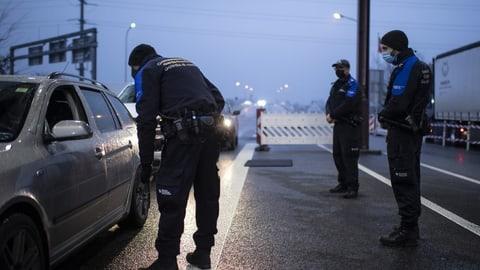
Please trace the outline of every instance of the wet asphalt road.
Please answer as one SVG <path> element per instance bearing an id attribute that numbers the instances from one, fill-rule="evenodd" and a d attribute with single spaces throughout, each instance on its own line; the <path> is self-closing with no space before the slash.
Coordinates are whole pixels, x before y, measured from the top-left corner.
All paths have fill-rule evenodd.
<path id="1" fill-rule="evenodd" d="M 270 152 L 254 152 L 254 158 L 268 158 L 293 159 L 294 166 L 287 168 L 250 168 L 243 182 L 238 180 L 238 172 L 231 169 L 243 167 L 239 162 L 240 151 L 245 145 L 254 141 L 243 138 L 237 151 L 222 153 L 219 165 L 222 182 L 222 200 L 217 241 L 212 257 L 218 269 L 480 269 L 480 237 L 424 206 L 420 222 L 421 240 L 418 248 L 394 249 L 382 247 L 377 240 L 380 234 L 387 233 L 398 222 L 397 211 L 391 188 L 366 173 L 360 172 L 360 197 L 351 201 L 328 193 L 328 189 L 335 185 L 336 173 L 331 154 L 317 146 L 273 146 Z M 100 235 L 61 264 L 55 269 L 136 269 L 149 266 L 156 258 L 154 246 L 159 215 L 156 208 L 155 195 L 152 193 L 152 204 L 146 225 L 142 230 L 134 231 L 121 229 L 115 226 Z M 444 208 L 476 224 L 480 224 L 480 185 L 422 167 L 422 195 Z M 466 152 L 458 148 L 443 148 L 437 145 L 426 144 L 423 150 L 422 162 L 480 180 L 480 152 Z M 195 230 L 194 213 L 194 202 L 190 199 L 185 222 L 185 233 L 182 239 L 182 253 L 178 258 L 182 270 L 187 266 L 183 256 L 194 248 L 191 236 Z M 360 164 L 388 178 L 386 156 L 361 156 Z M 384 149 L 384 139 L 372 137 L 371 148 Z"/>

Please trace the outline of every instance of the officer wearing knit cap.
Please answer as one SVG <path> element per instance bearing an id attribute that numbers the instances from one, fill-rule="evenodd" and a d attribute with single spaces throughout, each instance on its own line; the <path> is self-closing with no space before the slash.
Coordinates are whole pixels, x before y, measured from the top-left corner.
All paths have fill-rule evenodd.
<path id="1" fill-rule="evenodd" d="M 142 181 L 148 183 L 151 173 L 154 149 L 155 130 L 157 126 L 157 115 L 162 116 L 161 127 L 166 140 L 162 152 L 161 163 L 156 180 L 156 195 L 160 217 L 157 238 L 155 244 L 158 254 L 158 258 L 149 269 L 178 270 L 176 257 L 180 252 L 180 240 L 183 232 L 186 207 L 190 191 L 193 185 L 196 204 L 196 218 L 198 230 L 193 235 L 196 251 L 187 254 L 186 258 L 189 263 L 201 269 L 209 269 L 211 265 L 210 253 L 213 245 L 219 211 L 220 181 L 216 164 L 220 153 L 218 134 L 215 130 L 215 124 L 224 106 L 224 100 L 219 90 L 207 79 L 196 65 L 184 58 L 166 58 L 158 55 L 150 45 L 140 44 L 131 51 L 128 63 L 131 67 L 135 83 L 137 119 L 137 127 L 140 155 Z"/>
<path id="2" fill-rule="evenodd" d="M 408 47 L 409 42 L 405 33 L 399 30 L 394 30 L 385 34 L 381 40 L 381 48 L 382 58 L 388 63 L 395 65 L 388 84 L 388 90 L 383 109 L 379 114 L 378 118 L 383 127 L 388 128 L 387 139 L 387 151 L 392 188 L 399 210 L 399 214 L 401 219 L 400 226 L 395 227 L 391 233 L 380 238 L 382 244 L 388 246 L 416 246 L 419 237 L 418 220 L 421 212 L 420 191 L 420 152 L 422 144 L 422 138 L 426 129 L 426 118 L 425 110 L 430 96 L 431 80 L 431 72 L 429 66 L 416 57 L 413 50 Z"/>

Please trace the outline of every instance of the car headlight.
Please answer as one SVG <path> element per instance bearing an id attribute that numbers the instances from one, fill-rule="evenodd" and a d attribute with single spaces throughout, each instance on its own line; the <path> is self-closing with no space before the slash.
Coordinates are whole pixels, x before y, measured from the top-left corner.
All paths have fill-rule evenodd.
<path id="1" fill-rule="evenodd" d="M 226 118 L 223 120 L 223 123 L 224 127 L 230 128 L 232 125 L 232 121 L 230 119 Z"/>

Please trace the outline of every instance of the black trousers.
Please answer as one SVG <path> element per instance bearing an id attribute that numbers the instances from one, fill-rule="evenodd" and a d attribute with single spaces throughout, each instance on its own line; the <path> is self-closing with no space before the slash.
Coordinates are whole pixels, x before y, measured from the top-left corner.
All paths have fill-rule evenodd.
<path id="1" fill-rule="evenodd" d="M 333 157 L 338 173 L 338 183 L 350 190 L 358 191 L 359 186 L 358 179 L 358 162 L 359 156 L 360 134 L 360 126 L 354 127 L 347 123 L 338 122 L 334 124 L 333 135 Z"/>
<path id="2" fill-rule="evenodd" d="M 197 248 L 210 249 L 214 244 L 214 235 L 218 232 L 216 227 L 219 210 L 220 182 L 217 165 L 220 149 L 218 136 L 214 134 L 207 136 L 206 142 L 186 143 L 182 142 L 176 137 L 169 139 L 163 149 L 160 169 L 156 179 L 157 199 L 160 216 L 158 234 L 155 245 L 160 257 L 170 257 L 177 256 L 180 252 L 180 239 L 184 229 L 184 221 L 187 202 L 192 185 L 193 185 L 196 204 L 196 224 L 198 229 L 193 236 Z"/>
<path id="3" fill-rule="evenodd" d="M 421 213 L 420 186 L 420 159 L 422 143 L 422 136 L 411 132 L 396 128 L 389 128 L 387 138 L 387 150 L 392 188 L 398 207 L 401 220 L 401 225 L 407 227 L 413 227 L 418 225 L 418 219 Z"/>

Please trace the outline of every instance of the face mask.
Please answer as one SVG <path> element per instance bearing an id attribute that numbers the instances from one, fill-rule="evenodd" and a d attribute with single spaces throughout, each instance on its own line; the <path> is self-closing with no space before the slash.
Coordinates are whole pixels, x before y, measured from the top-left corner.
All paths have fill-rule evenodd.
<path id="1" fill-rule="evenodd" d="M 136 72 L 137 74 L 138 69 L 131 68 L 131 74 L 132 78 L 135 78 Z"/>
<path id="2" fill-rule="evenodd" d="M 337 77 L 341 79 L 345 78 L 346 76 L 343 70 L 336 70 L 335 72 Z"/>
<path id="3" fill-rule="evenodd" d="M 392 52 L 384 52 L 386 53 L 382 53 L 382 57 L 386 62 L 391 64 L 395 62 L 396 58 L 396 56 L 394 56 L 390 53 Z"/>

